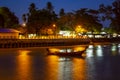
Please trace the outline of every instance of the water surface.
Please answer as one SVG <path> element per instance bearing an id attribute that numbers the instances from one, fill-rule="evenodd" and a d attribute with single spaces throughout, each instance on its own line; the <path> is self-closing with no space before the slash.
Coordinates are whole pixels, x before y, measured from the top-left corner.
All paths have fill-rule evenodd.
<path id="1" fill-rule="evenodd" d="M 46 52 L 46 48 L 33 48 L 15 49 L 1 49 L 0 52 L 0 80 L 120 80 L 120 48 L 119 44 L 111 44 L 109 45 L 89 45 L 89 46 L 86 51 L 83 55 L 83 57 L 63 57 L 46 55 L 47 51 Z"/>

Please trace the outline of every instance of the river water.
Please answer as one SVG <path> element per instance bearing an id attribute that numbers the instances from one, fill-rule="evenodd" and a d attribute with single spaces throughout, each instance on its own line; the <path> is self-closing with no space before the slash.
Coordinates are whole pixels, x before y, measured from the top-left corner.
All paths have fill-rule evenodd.
<path id="1" fill-rule="evenodd" d="M 45 54 L 47 53 L 46 48 L 34 48 L 8 49 L 1 49 L 0 52 L 0 80 L 120 80 L 120 44 L 113 44 L 105 45 L 101 44 L 103 45 L 89 45 L 89 46 L 86 50 L 86 51 L 83 55 L 83 57 L 62 57 L 49 55 L 49 56 Z"/>

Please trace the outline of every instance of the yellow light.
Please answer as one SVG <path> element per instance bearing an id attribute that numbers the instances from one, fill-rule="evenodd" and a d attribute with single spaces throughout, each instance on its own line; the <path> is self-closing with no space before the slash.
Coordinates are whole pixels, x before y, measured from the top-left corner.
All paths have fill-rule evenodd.
<path id="1" fill-rule="evenodd" d="M 48 29 L 48 34 L 53 34 L 54 33 L 52 29 Z"/>
<path id="2" fill-rule="evenodd" d="M 81 33 L 86 31 L 81 25 L 78 25 L 78 27 L 77 25 L 75 29 L 76 33 Z"/>
<path id="3" fill-rule="evenodd" d="M 53 23 L 53 27 L 56 27 L 55 23 L 54 25 Z"/>
<path id="4" fill-rule="evenodd" d="M 25 56 L 31 51 L 25 50 L 21 50 L 19 51 L 20 55 L 21 56 Z"/>
<path id="5" fill-rule="evenodd" d="M 23 23 L 22 26 L 25 27 L 26 25 L 26 23 Z"/>
<path id="6" fill-rule="evenodd" d="M 50 48 L 50 52 L 52 53 L 59 52 L 59 49 L 54 48 Z"/>
<path id="7" fill-rule="evenodd" d="M 78 28 L 81 28 L 81 25 L 78 25 Z"/>

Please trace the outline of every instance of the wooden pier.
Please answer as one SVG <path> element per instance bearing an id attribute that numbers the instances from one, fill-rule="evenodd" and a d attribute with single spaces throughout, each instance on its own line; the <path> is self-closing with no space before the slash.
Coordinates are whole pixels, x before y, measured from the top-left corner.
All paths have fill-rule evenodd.
<path id="1" fill-rule="evenodd" d="M 78 38 L 76 39 L 0 39 L 0 48 L 20 48 L 35 47 L 42 47 L 57 46 L 65 46 L 80 45 L 85 45 L 90 43 L 90 40 L 86 38 L 82 38 L 84 39 L 80 38 L 82 39 Z"/>
<path id="2" fill-rule="evenodd" d="M 65 39 L 0 39 L 0 48 L 20 48 L 35 47 L 42 47 L 57 46 L 66 46 L 81 45 L 88 45 L 94 43 L 92 44 L 97 43 L 106 43 L 104 42 L 111 43 L 120 43 L 120 37 L 116 38 L 73 38 L 69 39 L 71 38 Z"/>

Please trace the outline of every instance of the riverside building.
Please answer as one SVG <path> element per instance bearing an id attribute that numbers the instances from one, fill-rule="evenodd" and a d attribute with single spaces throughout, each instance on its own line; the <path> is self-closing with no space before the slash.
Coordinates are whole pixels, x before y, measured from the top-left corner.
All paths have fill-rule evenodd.
<path id="1" fill-rule="evenodd" d="M 7 29 L 3 28 L 5 29 L 0 29 L 0 39 L 18 39 L 19 37 L 19 35 L 20 31 L 13 29 Z"/>

